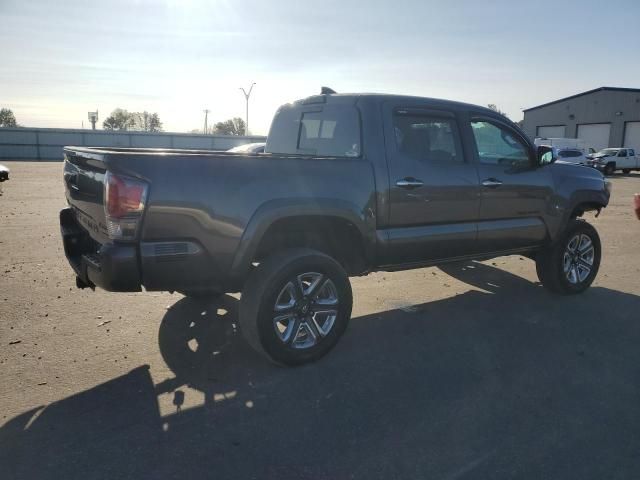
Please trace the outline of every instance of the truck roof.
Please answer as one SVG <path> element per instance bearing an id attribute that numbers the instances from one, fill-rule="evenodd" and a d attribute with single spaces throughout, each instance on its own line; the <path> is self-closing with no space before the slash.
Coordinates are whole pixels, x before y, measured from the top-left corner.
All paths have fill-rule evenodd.
<path id="1" fill-rule="evenodd" d="M 333 94 L 323 94 L 315 95 L 292 102 L 297 105 L 302 104 L 310 104 L 321 103 L 332 104 L 347 103 L 372 102 L 381 103 L 388 100 L 410 104 L 428 104 L 444 108 L 468 110 L 470 109 L 496 115 L 500 115 L 499 113 L 489 108 L 473 104 L 437 98 L 381 93 L 337 93 Z"/>

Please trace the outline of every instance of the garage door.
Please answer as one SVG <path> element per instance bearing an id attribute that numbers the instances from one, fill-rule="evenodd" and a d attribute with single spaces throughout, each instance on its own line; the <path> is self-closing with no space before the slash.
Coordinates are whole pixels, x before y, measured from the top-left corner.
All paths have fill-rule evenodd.
<path id="1" fill-rule="evenodd" d="M 640 122 L 627 122 L 625 126 L 624 145 L 622 146 L 634 148 L 636 151 L 640 151 Z"/>
<path id="2" fill-rule="evenodd" d="M 609 123 L 604 124 L 598 124 L 578 125 L 577 138 L 581 139 L 585 141 L 585 148 L 591 147 L 597 150 L 609 147 L 610 125 Z"/>
<path id="3" fill-rule="evenodd" d="M 563 125 L 559 126 L 537 126 L 537 137 L 544 138 L 564 138 L 565 134 L 566 126 Z"/>

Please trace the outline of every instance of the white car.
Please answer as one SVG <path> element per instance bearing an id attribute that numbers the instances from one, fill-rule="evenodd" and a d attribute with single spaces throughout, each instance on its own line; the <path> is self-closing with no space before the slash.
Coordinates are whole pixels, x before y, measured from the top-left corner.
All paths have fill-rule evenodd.
<path id="1" fill-rule="evenodd" d="M 615 171 L 622 170 L 623 173 L 629 173 L 633 170 L 640 170 L 640 162 L 633 148 L 606 148 L 593 155 L 587 164 L 601 171 L 606 175 L 612 175 Z"/>
<path id="2" fill-rule="evenodd" d="M 9 179 L 9 175 L 10 171 L 7 167 L 1 164 L 0 165 L 0 195 L 2 195 L 2 182 L 3 182 Z"/>
<path id="3" fill-rule="evenodd" d="M 238 146 L 232 148 L 227 151 L 231 152 L 250 154 L 263 153 L 265 148 L 265 142 L 257 142 L 255 143 L 251 143 Z"/>
<path id="4" fill-rule="evenodd" d="M 576 164 L 587 165 L 587 159 L 582 150 L 577 148 L 554 148 L 555 156 L 558 160 L 568 163 Z"/>
<path id="5" fill-rule="evenodd" d="M 568 149 L 579 150 L 587 155 L 595 153 L 595 149 L 587 146 L 584 140 L 573 138 L 545 138 L 537 137 L 534 141 L 535 145 L 538 146 L 542 145 L 560 149 Z"/>

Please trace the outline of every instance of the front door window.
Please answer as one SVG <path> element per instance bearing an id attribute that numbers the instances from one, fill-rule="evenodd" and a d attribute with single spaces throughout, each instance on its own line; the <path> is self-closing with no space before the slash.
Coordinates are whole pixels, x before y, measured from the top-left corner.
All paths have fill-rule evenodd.
<path id="1" fill-rule="evenodd" d="M 515 167 L 530 166 L 530 161 L 528 150 L 524 144 L 511 133 L 507 130 L 487 121 L 472 121 L 471 124 L 477 146 L 479 161 L 481 164 L 510 166 Z"/>

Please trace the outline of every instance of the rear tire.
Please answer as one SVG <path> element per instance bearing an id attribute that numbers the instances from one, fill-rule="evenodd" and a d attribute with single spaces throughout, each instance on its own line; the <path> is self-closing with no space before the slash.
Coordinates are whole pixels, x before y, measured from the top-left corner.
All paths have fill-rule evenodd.
<path id="1" fill-rule="evenodd" d="M 632 171 L 629 169 L 624 169 L 621 171 L 625 174 L 628 174 Z"/>
<path id="2" fill-rule="evenodd" d="M 586 290 L 594 280 L 598 272 L 601 258 L 601 244 L 599 236 L 595 228 L 584 220 L 571 220 L 562 236 L 552 245 L 539 252 L 536 261 L 536 269 L 540 282 L 549 290 L 555 293 L 566 295 L 580 293 Z"/>
<path id="3" fill-rule="evenodd" d="M 276 253 L 264 260 L 251 273 L 243 289 L 240 303 L 239 318 L 240 329 L 247 342 L 257 351 L 275 363 L 290 366 L 300 365 L 318 360 L 334 347 L 346 329 L 351 315 L 352 305 L 352 292 L 347 273 L 336 260 L 320 252 L 306 248 L 294 248 Z"/>

